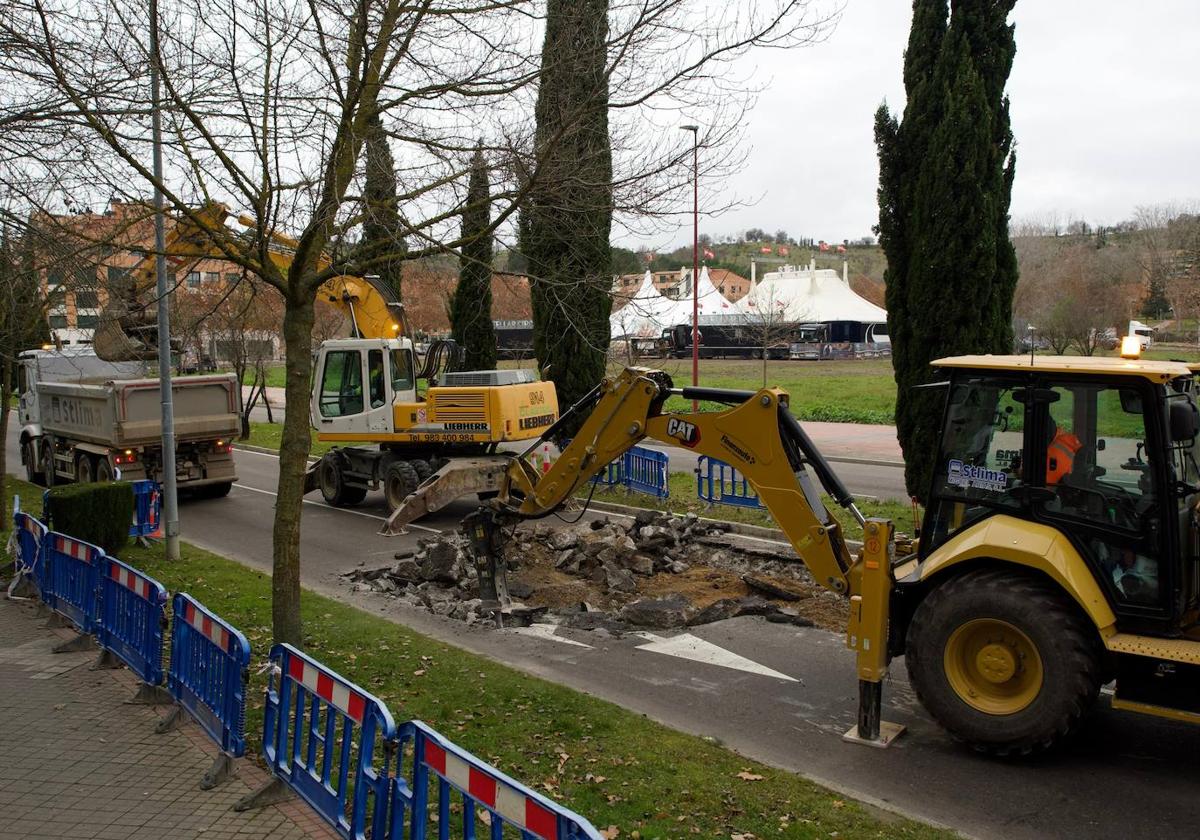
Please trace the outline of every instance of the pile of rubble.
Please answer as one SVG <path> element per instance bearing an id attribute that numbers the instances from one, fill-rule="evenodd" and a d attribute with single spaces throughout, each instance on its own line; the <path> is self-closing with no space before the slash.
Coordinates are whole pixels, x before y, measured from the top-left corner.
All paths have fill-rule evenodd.
<path id="1" fill-rule="evenodd" d="M 728 534 L 731 526 L 690 515 L 678 517 L 657 511 L 642 511 L 633 521 L 601 519 L 579 524 L 540 524 L 519 529 L 507 546 L 509 593 L 515 601 L 544 615 L 541 619 L 583 630 L 595 630 L 617 634 L 632 627 L 663 629 L 695 625 L 745 615 L 765 616 L 770 621 L 841 626 L 845 602 L 817 587 L 801 564 L 774 551 L 748 550 Z M 356 590 L 384 593 L 397 601 L 470 623 L 492 620 L 484 613 L 465 538 L 455 532 L 421 541 L 416 552 L 397 555 L 396 563 L 379 569 L 358 569 L 345 576 Z"/>

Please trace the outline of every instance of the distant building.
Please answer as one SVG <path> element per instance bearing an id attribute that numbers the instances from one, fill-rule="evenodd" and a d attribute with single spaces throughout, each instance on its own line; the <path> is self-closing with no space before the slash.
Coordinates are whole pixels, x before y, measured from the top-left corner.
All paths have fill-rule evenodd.
<path id="1" fill-rule="evenodd" d="M 111 291 L 125 281 L 130 271 L 148 258 L 153 249 L 154 229 L 150 208 L 144 203 L 113 201 L 105 212 L 47 216 L 31 220 L 42 229 L 44 241 L 58 243 L 45 246 L 62 252 L 43 254 L 42 283 L 48 305 L 48 324 L 52 339 L 65 345 L 90 344 L 101 310 L 107 305 Z M 203 259 L 179 268 L 172 278 L 176 291 L 181 294 L 201 288 L 220 288 L 242 276 L 240 267 L 225 260 Z"/>

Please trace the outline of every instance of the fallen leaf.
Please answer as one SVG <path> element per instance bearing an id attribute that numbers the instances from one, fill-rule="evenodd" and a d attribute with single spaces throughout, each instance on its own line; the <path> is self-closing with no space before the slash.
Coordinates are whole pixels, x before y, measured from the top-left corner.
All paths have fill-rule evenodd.
<path id="1" fill-rule="evenodd" d="M 490 812 L 486 810 L 482 810 L 477 813 L 478 820 L 484 825 L 490 826 L 492 824 L 492 820 Z"/>
<path id="2" fill-rule="evenodd" d="M 748 781 L 758 781 L 763 780 L 763 776 L 759 774 L 751 773 L 745 770 L 744 770 L 735 775 L 739 778 Z"/>
<path id="3" fill-rule="evenodd" d="M 832 800 L 832 807 L 839 809 L 845 807 L 845 802 L 842 800 Z"/>
<path id="4" fill-rule="evenodd" d="M 601 837 L 605 838 L 605 840 L 613 840 L 620 836 L 620 829 L 614 825 L 610 825 L 607 829 L 603 829 L 599 832 Z"/>
<path id="5" fill-rule="evenodd" d="M 557 770 L 557 772 L 561 773 L 565 765 L 570 758 L 570 755 L 565 752 L 559 752 L 559 760 Z"/>
<path id="6" fill-rule="evenodd" d="M 598 784 L 602 783 L 607 781 L 607 777 L 602 776 L 598 775 L 594 775 L 589 773 L 585 777 L 586 781 Z"/>
<path id="7" fill-rule="evenodd" d="M 419 669 L 413 672 L 414 677 L 415 676 L 422 676 L 426 673 L 426 669 Z"/>

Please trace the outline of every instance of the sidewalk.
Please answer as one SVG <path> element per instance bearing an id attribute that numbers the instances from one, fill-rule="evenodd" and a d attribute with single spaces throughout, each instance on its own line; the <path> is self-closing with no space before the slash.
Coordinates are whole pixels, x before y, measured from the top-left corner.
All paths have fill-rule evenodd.
<path id="1" fill-rule="evenodd" d="M 194 723 L 160 736 L 153 731 L 163 709 L 125 704 L 136 689 L 136 679 L 127 671 L 90 671 L 96 653 L 53 654 L 51 648 L 74 633 L 43 629 L 31 603 L 0 599 L 0 775 L 0 840 L 23 838 L 202 838 L 212 840 L 263 838 L 298 840 L 335 837 L 300 800 L 245 813 L 231 812 L 231 805 L 267 778 L 249 759 L 238 760 L 240 777 L 209 791 L 199 790 L 199 783 L 217 749 Z"/>

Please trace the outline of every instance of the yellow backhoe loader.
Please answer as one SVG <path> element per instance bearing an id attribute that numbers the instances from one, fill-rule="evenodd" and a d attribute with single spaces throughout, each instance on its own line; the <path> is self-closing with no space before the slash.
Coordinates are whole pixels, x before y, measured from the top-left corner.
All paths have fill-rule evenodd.
<path id="1" fill-rule="evenodd" d="M 1048 748 L 1076 729 L 1106 683 L 1115 679 L 1114 707 L 1200 724 L 1200 577 L 1197 573 L 1200 479 L 1195 450 L 1200 417 L 1192 397 L 1192 372 L 1181 363 L 1106 358 L 965 356 L 935 362 L 946 377 L 944 419 L 920 538 L 897 542 L 891 522 L 862 518 L 850 495 L 788 409 L 788 393 L 775 387 L 751 392 L 673 386 L 665 372 L 633 367 L 605 381 L 567 413 L 583 420 L 573 440 L 545 475 L 518 455 L 473 478 L 498 495 L 466 520 L 484 596 L 499 616 L 508 604 L 502 553 L 513 523 L 553 513 L 611 461 L 646 437 L 726 460 L 745 475 L 818 583 L 851 599 L 847 643 L 857 653 L 859 724 L 847 737 L 874 745 L 886 745 L 899 731 L 880 721 L 881 686 L 892 657 L 903 655 L 917 696 L 946 730 L 979 751 L 1002 755 L 1026 754 Z M 863 550 L 854 555 L 822 501 L 821 488 L 864 524 Z M 390 524 L 395 528 L 438 504 L 441 496 L 431 480 L 397 511 Z M 714 412 L 663 412 L 670 395 L 729 406 Z M 453 481 L 457 493 L 468 489 L 471 475 Z"/>
<path id="2" fill-rule="evenodd" d="M 324 341 L 316 357 L 309 418 L 319 441 L 372 443 L 372 447 L 335 446 L 311 467 L 306 476 L 306 493 L 319 489 L 327 502 L 341 507 L 359 503 L 370 489 L 383 487 L 389 509 L 393 509 L 437 469 L 455 459 L 467 459 L 462 470 L 489 463 L 488 456 L 502 443 L 537 438 L 559 418 L 554 383 L 541 381 L 529 370 L 454 371 L 457 349 L 452 341 L 433 342 L 423 360 L 417 356 L 403 307 L 375 278 L 340 275 L 325 282 L 318 297 L 345 311 L 353 337 Z M 154 259 L 149 257 L 130 274 L 123 289 L 114 290 L 98 324 L 94 341 L 98 356 L 109 361 L 157 358 L 156 304 L 154 300 Z M 231 213 L 223 206 L 215 202 L 200 208 L 192 219 L 177 219 L 168 236 L 166 251 L 174 272 L 201 259 L 222 259 L 211 232 L 225 225 Z M 271 235 L 270 259 L 282 268 L 290 266 L 298 242 L 280 234 Z M 254 219 L 239 215 L 237 222 L 252 229 Z M 317 267 L 326 269 L 331 261 L 323 255 Z M 423 394 L 417 389 L 422 379 L 429 384 Z"/>

